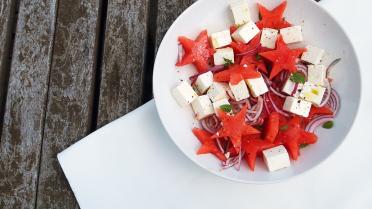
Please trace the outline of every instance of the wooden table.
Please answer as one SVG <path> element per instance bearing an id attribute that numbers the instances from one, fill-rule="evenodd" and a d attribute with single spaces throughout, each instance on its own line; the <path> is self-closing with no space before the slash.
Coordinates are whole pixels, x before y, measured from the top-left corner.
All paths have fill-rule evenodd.
<path id="1" fill-rule="evenodd" d="M 56 154 L 93 131 L 136 108 L 152 98 L 152 69 L 157 47 L 168 28 L 175 18 L 194 1 L 191 0 L 32 0 L 0 0 L 0 124 L 1 128 L 0 149 L 0 209 L 37 208 L 43 209 L 56 208 L 79 208 L 56 159 Z"/>

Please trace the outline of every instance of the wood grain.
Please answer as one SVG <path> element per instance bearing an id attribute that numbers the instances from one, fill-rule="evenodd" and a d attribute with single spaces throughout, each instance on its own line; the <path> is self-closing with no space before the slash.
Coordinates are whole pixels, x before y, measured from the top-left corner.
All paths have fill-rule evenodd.
<path id="1" fill-rule="evenodd" d="M 10 51 L 12 41 L 11 39 L 14 22 L 14 16 L 16 3 L 15 0 L 1 0 L 0 3 L 0 128 L 2 125 L 2 119 L 3 119 L 6 94 L 9 75 Z M 0 132 L 1 135 L 1 129 Z"/>
<path id="2" fill-rule="evenodd" d="M 20 2 L 18 19 L 13 54 L 12 58 L 3 130 L 0 145 L 0 208 L 32 208 L 35 204 L 39 160 L 42 137 L 49 77 L 49 73 L 56 13 L 56 6 L 54 0 L 24 0 Z"/>
<path id="3" fill-rule="evenodd" d="M 159 46 L 163 37 L 171 25 L 179 15 L 193 3 L 197 1 L 195 0 L 158 0 L 158 15 L 157 20 L 156 41 L 156 51 Z"/>
<path id="4" fill-rule="evenodd" d="M 62 151 L 72 144 L 88 134 L 90 129 L 92 109 L 93 93 L 93 89 L 95 78 L 96 60 L 97 34 L 99 11 L 99 0 L 64 0 L 59 2 L 52 63 L 49 88 L 41 161 L 41 166 L 39 176 L 39 182 L 36 208 L 61 209 L 69 209 L 78 207 L 67 181 L 65 178 L 56 158 L 57 153 Z"/>
<path id="5" fill-rule="evenodd" d="M 110 0 L 108 4 L 107 19 L 106 26 L 104 47 L 101 70 L 101 82 L 99 104 L 97 120 L 97 126 L 100 127 L 134 109 L 141 105 L 143 91 L 142 91 L 144 72 L 144 67 L 147 27 L 146 23 L 149 0 L 144 0 L 140 1 L 136 0 Z"/>

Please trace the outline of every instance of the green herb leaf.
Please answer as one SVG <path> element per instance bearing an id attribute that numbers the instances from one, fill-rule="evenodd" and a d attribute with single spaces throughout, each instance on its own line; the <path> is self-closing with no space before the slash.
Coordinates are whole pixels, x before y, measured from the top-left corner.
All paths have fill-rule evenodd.
<path id="1" fill-rule="evenodd" d="M 300 149 L 307 147 L 309 144 L 301 144 L 300 147 Z"/>
<path id="2" fill-rule="evenodd" d="M 286 131 L 288 129 L 288 125 L 284 125 L 280 127 L 280 131 Z"/>
<path id="3" fill-rule="evenodd" d="M 259 14 L 259 20 L 262 20 L 262 16 L 260 12 L 259 12 L 258 16 Z"/>
<path id="4" fill-rule="evenodd" d="M 263 125 L 257 125 L 253 127 L 260 131 L 263 131 L 264 127 Z"/>
<path id="5" fill-rule="evenodd" d="M 293 72 L 290 78 L 290 80 L 296 83 L 303 83 L 301 84 L 305 83 L 305 79 L 304 75 L 299 72 L 295 72 L 294 74 Z"/>
<path id="6" fill-rule="evenodd" d="M 334 126 L 334 122 L 332 121 L 328 121 L 324 123 L 322 127 L 326 129 L 330 129 Z"/>
<path id="7" fill-rule="evenodd" d="M 232 108 L 230 104 L 223 104 L 225 105 L 221 105 L 220 108 L 222 110 L 225 112 L 229 112 L 228 113 L 232 111 Z"/>
<path id="8" fill-rule="evenodd" d="M 224 60 L 224 67 L 228 67 L 232 65 L 233 65 L 233 61 L 229 59 L 225 58 L 223 58 Z"/>
<path id="9" fill-rule="evenodd" d="M 262 56 L 258 54 L 256 54 L 255 57 L 257 61 L 261 60 L 262 58 Z"/>

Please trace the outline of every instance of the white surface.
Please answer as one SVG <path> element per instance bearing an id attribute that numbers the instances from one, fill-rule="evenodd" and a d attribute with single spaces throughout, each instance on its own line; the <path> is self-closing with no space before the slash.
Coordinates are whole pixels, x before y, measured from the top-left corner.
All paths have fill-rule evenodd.
<path id="1" fill-rule="evenodd" d="M 207 28 L 208 31 L 220 31 L 233 23 L 230 10 L 226 0 L 204 0 L 198 1 L 178 17 L 164 37 L 158 51 L 154 66 L 153 85 L 154 98 L 160 118 L 167 132 L 182 151 L 193 161 L 209 171 L 221 176 L 243 182 L 258 183 L 264 183 L 277 181 L 292 177 L 303 173 L 317 165 L 331 155 L 343 141 L 353 123 L 360 102 L 360 81 L 359 66 L 352 45 L 342 29 L 332 17 L 315 2 L 310 0 L 288 0 L 287 9 L 284 16 L 295 25 L 302 25 L 304 41 L 300 43 L 304 46 L 309 44 L 320 46 L 333 55 L 343 59 L 332 73 L 334 80 L 333 86 L 339 93 L 342 99 L 340 111 L 336 118 L 337 122 L 332 130 L 318 129 L 317 133 L 320 139 L 317 144 L 308 147 L 301 152 L 301 158 L 289 168 L 273 173 L 268 173 L 264 167 L 263 163 L 259 162 L 253 174 L 249 172 L 248 166 L 244 163 L 240 171 L 231 168 L 220 172 L 220 163 L 212 156 L 199 156 L 195 154 L 199 146 L 199 142 L 189 129 L 198 125 L 191 110 L 179 107 L 168 92 L 181 79 L 187 80 L 190 75 L 195 73 L 195 67 L 190 65 L 175 69 L 174 63 L 176 62 L 178 53 L 177 40 L 180 34 L 192 38 L 197 36 L 201 30 Z M 271 8 L 277 5 L 282 0 L 259 0 L 265 5 Z M 258 18 L 258 12 L 253 10 L 256 6 L 256 0 L 247 0 L 252 9 L 252 18 Z M 209 8 L 210 12 L 205 16 L 205 8 Z M 173 60 L 169 55 L 174 55 Z"/>
<path id="2" fill-rule="evenodd" d="M 262 185 L 250 185 L 231 182 L 210 174 L 197 166 L 183 155 L 170 139 L 162 127 L 155 111 L 155 104 L 151 102 L 120 119 L 108 125 L 72 146 L 58 156 L 61 165 L 82 209 L 119 209 L 123 208 L 138 209 L 231 209 L 245 209 L 249 208 L 260 209 L 327 209 L 331 208 L 344 209 L 372 209 L 372 165 L 371 138 L 367 131 L 371 127 L 370 123 L 372 100 L 371 90 L 372 84 L 369 80 L 372 76 L 372 72 L 370 68 L 370 54 L 372 47 L 368 33 L 359 33 L 361 27 L 372 32 L 372 24 L 367 16 L 372 5 L 372 1 L 364 0 L 349 1 L 331 0 L 325 0 L 322 5 L 335 15 L 351 37 L 359 57 L 363 79 L 363 88 L 360 113 L 347 139 L 334 154 L 323 163 L 304 175 L 281 183 Z M 359 11 L 349 15 L 350 11 Z"/>
<path id="3" fill-rule="evenodd" d="M 209 72 L 204 73 L 198 76 L 197 80 L 195 81 L 195 85 L 199 93 L 204 94 L 209 88 L 212 85 L 213 81 L 213 73 L 209 71 Z"/>
<path id="4" fill-rule="evenodd" d="M 214 109 L 211 101 L 207 95 L 201 95 L 192 102 L 191 104 L 195 114 L 195 117 L 199 120 L 211 115 L 214 114 Z"/>
<path id="5" fill-rule="evenodd" d="M 326 67 L 323 65 L 308 65 L 308 76 L 307 80 L 312 83 L 316 85 L 319 85 L 324 86 L 324 82 L 326 78 Z"/>
<path id="6" fill-rule="evenodd" d="M 323 56 L 324 56 L 325 50 L 321 48 L 315 46 L 309 45 L 305 48 L 307 48 L 307 51 L 303 53 L 301 59 L 307 62 L 314 64 L 318 64 L 320 63 Z"/>
<path id="7" fill-rule="evenodd" d="M 241 25 L 250 21 L 251 19 L 250 15 L 249 6 L 245 0 L 240 0 L 238 1 L 234 1 L 230 3 L 230 7 L 235 21 L 236 26 L 237 25 Z"/>
<path id="8" fill-rule="evenodd" d="M 276 42 L 278 35 L 278 30 L 269 28 L 263 28 L 260 41 L 262 47 L 270 48 L 271 49 L 275 49 Z"/>
<path id="9" fill-rule="evenodd" d="M 261 77 L 253 79 L 246 79 L 245 81 L 248 86 L 253 97 L 257 97 L 269 91 L 266 84 L 262 76 Z"/>
<path id="10" fill-rule="evenodd" d="M 218 48 L 223 47 L 229 45 L 232 41 L 229 30 L 224 30 L 222 31 L 213 33 L 209 36 L 211 36 L 211 42 L 213 46 L 215 49 Z"/>

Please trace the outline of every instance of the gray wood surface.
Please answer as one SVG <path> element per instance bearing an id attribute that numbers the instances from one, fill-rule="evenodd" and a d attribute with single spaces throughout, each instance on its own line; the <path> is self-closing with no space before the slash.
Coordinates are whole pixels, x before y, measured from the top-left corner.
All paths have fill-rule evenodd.
<path id="1" fill-rule="evenodd" d="M 115 119 L 136 108 L 142 104 L 144 68 L 147 30 L 147 19 L 149 0 L 129 0 L 125 1 L 121 0 L 110 0 L 108 4 L 105 38 L 101 72 L 102 70 L 101 79 L 99 105 L 97 121 L 98 127 L 102 126 Z"/>
<path id="2" fill-rule="evenodd" d="M 44 123 L 44 113 L 46 102 L 49 78 L 50 62 L 52 54 L 52 49 L 56 10 L 55 0 L 22 0 L 20 4 L 11 68 L 2 136 L 0 146 L 0 208 L 32 208 L 35 204 L 40 154 Z"/>
<path id="3" fill-rule="evenodd" d="M 62 151 L 75 142 L 88 134 L 91 126 L 91 120 L 93 96 L 93 91 L 95 78 L 96 60 L 97 38 L 99 4 L 99 0 L 64 0 L 58 2 L 58 12 L 51 71 L 43 141 L 42 149 L 41 164 L 37 197 L 37 208 L 44 209 L 63 209 L 61 208 L 70 209 L 78 207 L 74 197 L 59 165 L 56 158 L 57 153 Z"/>
<path id="4" fill-rule="evenodd" d="M 0 118 L 4 109 L 3 126 L 0 119 L 1 135 L 0 144 L 0 209 L 17 208 L 38 208 L 42 209 L 57 208 L 79 208 L 56 159 L 56 154 L 88 134 L 96 127 L 100 127 L 136 108 L 152 97 L 152 69 L 156 50 L 166 31 L 179 14 L 196 0 L 71 0 L 0 0 L 0 105 L 6 101 L 6 105 L 0 108 Z M 14 42 L 11 34 L 15 28 L 15 37 Z M 19 13 L 14 12 L 19 6 Z"/>
<path id="5" fill-rule="evenodd" d="M 10 50 L 11 44 L 12 28 L 14 21 L 15 6 L 16 4 L 15 0 L 1 0 L 0 3 L 0 128 L 2 124 L 5 107 L 5 101 L 7 89 L 7 85 L 9 76 Z M 1 129 L 0 132 L 1 135 Z"/>
<path id="6" fill-rule="evenodd" d="M 193 3 L 197 1 L 195 0 L 158 0 L 158 11 L 156 37 L 156 50 L 160 44 L 163 37 L 171 25 L 178 16 Z"/>

